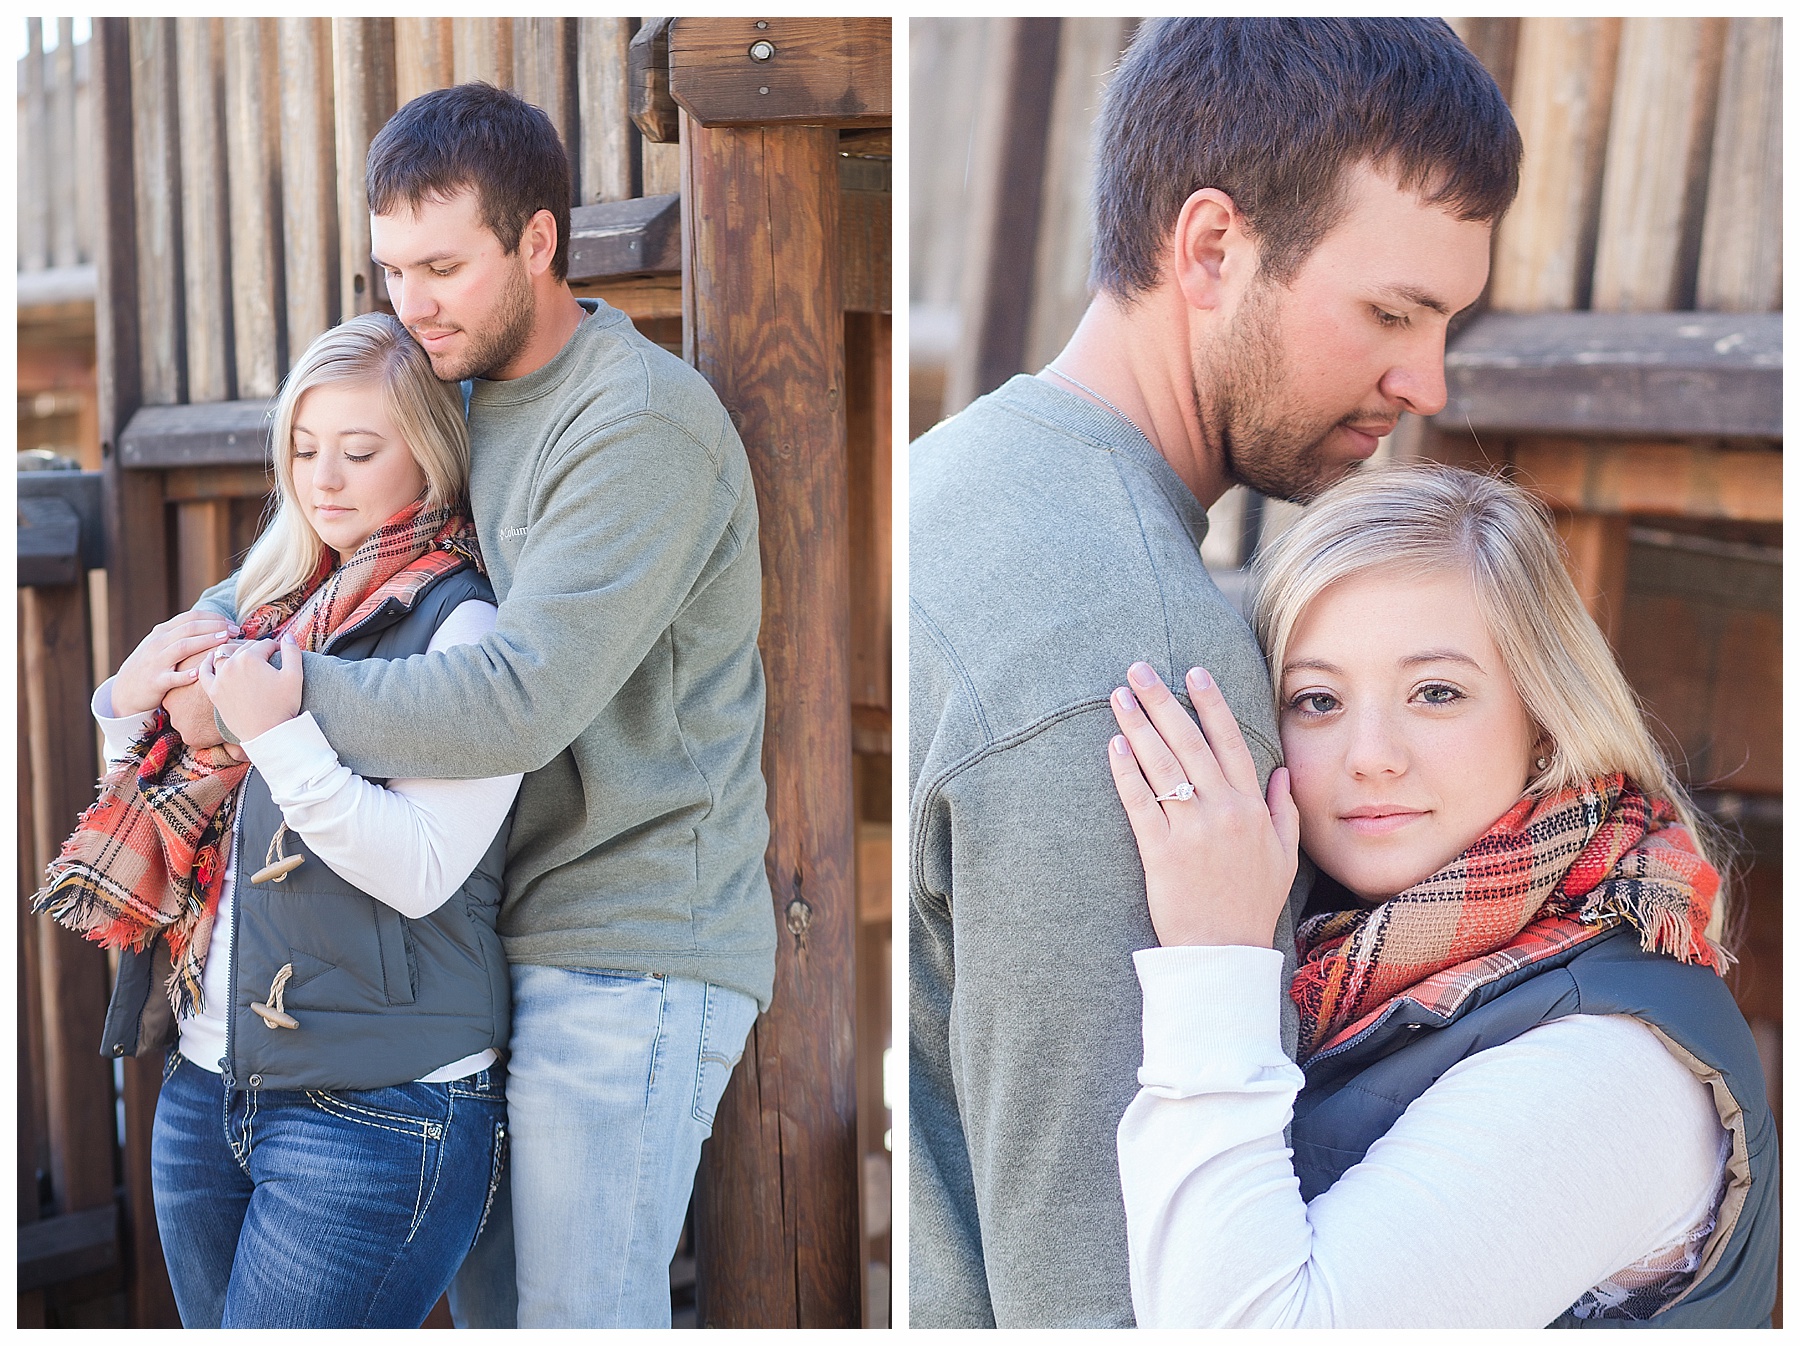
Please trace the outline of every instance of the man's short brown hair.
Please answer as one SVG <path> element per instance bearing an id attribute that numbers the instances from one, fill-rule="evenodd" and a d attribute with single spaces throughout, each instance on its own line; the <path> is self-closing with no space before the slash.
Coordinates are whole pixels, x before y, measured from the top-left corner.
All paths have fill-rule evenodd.
<path id="1" fill-rule="evenodd" d="M 1370 162 L 1431 203 L 1465 220 L 1496 221 L 1516 195 L 1522 146 L 1513 118 L 1496 83 L 1446 23 L 1438 19 L 1191 19 L 1149 20 L 1140 28 L 1106 93 L 1096 154 L 1096 222 L 1091 284 L 1127 301 L 1159 283 L 1166 245 L 1185 199 L 1199 189 L 1213 187 L 1231 196 L 1260 246 L 1260 275 L 1285 283 L 1343 214 L 1345 170 Z"/>
<path id="2" fill-rule="evenodd" d="M 467 83 L 422 94 L 398 110 L 373 139 L 367 157 L 366 190 L 371 214 L 388 214 L 401 205 L 416 208 L 421 201 L 446 199 L 467 188 L 475 191 L 484 222 L 508 253 L 516 251 L 525 226 L 540 209 L 554 213 L 558 238 L 551 271 L 556 280 L 566 279 L 572 186 L 568 157 L 554 126 L 545 112 L 510 92 L 485 83 Z"/>

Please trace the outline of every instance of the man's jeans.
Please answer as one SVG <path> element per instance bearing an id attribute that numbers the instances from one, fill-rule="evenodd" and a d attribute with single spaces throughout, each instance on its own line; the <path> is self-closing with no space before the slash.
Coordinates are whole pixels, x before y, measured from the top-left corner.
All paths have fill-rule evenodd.
<path id="1" fill-rule="evenodd" d="M 680 1236 L 702 1144 L 710 1134 L 716 1107 L 758 1011 L 751 996 L 689 978 L 515 964 L 511 969 L 514 1003 L 507 1085 L 512 1136 L 510 1221 L 504 1190 L 485 1232 L 451 1287 L 451 1307 L 457 1324 L 466 1327 L 549 1327 L 663 1326 L 670 1324 L 669 1266 Z"/>
<path id="2" fill-rule="evenodd" d="M 506 1144 L 505 1094 L 488 1070 L 452 1082 L 363 1090 L 225 1090 L 222 1078 L 173 1053 L 158 1100 L 152 1139 L 152 1178 L 158 1229 L 180 1316 L 185 1327 L 418 1327 L 444 1290 L 473 1241 L 498 1184 Z"/>

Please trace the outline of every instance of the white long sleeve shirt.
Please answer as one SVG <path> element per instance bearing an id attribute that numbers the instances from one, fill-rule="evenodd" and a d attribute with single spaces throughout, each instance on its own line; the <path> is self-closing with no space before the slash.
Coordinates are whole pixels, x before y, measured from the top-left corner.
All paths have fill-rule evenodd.
<path id="1" fill-rule="evenodd" d="M 1594 1287 L 1638 1264 L 1665 1265 L 1704 1242 L 1721 1185 L 1725 1134 L 1706 1088 L 1637 1019 L 1570 1015 L 1471 1056 L 1446 1071 L 1330 1190 L 1305 1203 L 1283 1138 L 1303 1076 L 1279 1043 L 1280 955 L 1247 947 L 1171 947 L 1134 955 L 1144 998 L 1142 1089 L 1120 1121 L 1118 1150 L 1127 1219 L 1133 1303 L 1140 1326 L 1543 1327 Z"/>
<path id="2" fill-rule="evenodd" d="M 522 779 L 520 775 L 468 780 L 390 780 L 384 788 L 343 767 L 310 714 L 304 713 L 241 744 L 254 767 L 262 774 L 288 826 L 340 877 L 410 919 L 429 915 L 457 891 L 475 867 L 507 815 Z M 180 1050 L 185 1058 L 217 1074 L 225 1053 L 235 875 L 227 840 L 220 906 L 202 976 L 202 1009 L 180 1023 Z M 435 632 L 429 650 L 476 642 L 495 626 L 496 606 L 472 599 L 456 607 Z M 110 679 L 95 692 L 92 709 L 103 731 L 108 761 L 116 760 L 148 723 L 150 715 L 113 716 Z M 459 1078 L 492 1064 L 498 1055 L 491 1048 L 424 1075 L 427 1083 Z M 245 856 L 250 873 L 261 867 L 261 856 Z"/>

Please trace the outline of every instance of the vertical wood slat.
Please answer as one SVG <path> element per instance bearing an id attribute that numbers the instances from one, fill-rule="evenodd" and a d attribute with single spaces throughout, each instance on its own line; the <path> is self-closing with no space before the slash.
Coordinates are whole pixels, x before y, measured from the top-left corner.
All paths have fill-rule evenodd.
<path id="1" fill-rule="evenodd" d="M 338 18 L 332 20 L 335 80 L 337 193 L 340 285 L 339 311 L 344 317 L 372 311 L 385 296 L 385 285 L 370 260 L 371 242 L 364 174 L 369 143 L 396 108 L 395 20 L 384 18 Z"/>
<path id="2" fill-rule="evenodd" d="M 1629 518 L 1624 515 L 1558 512 L 1555 516 L 1556 528 L 1565 550 L 1570 574 L 1584 605 L 1612 646 L 1617 647 L 1621 619 L 1625 605 L 1627 568 L 1629 552 Z"/>
<path id="3" fill-rule="evenodd" d="M 130 21 L 132 72 L 132 127 L 135 145 L 140 345 L 144 402 L 155 406 L 186 401 L 184 317 L 185 303 L 181 249 L 182 234 L 174 19 L 136 17 Z"/>
<path id="4" fill-rule="evenodd" d="M 179 609 L 189 609 L 204 590 L 229 574 L 232 553 L 230 499 L 179 501 L 176 506 L 177 524 L 177 555 L 176 602 Z"/>
<path id="5" fill-rule="evenodd" d="M 704 129 L 682 114 L 685 339 L 690 357 L 732 414 L 750 457 L 759 502 L 764 570 L 762 649 L 769 691 L 763 756 L 772 834 L 767 859 L 778 929 L 776 1003 L 758 1022 L 719 1109 L 696 1192 L 699 1313 L 703 1326 L 850 1326 L 859 1316 L 854 1054 L 854 899 L 848 660 L 845 438 L 841 298 L 837 266 L 837 132 L 823 127 Z"/>
<path id="6" fill-rule="evenodd" d="M 286 338 L 290 367 L 315 337 L 337 322 L 339 302 L 335 135 L 330 19 L 285 17 L 277 20 L 280 58 L 282 184 L 281 206 L 286 274 Z"/>
<path id="7" fill-rule="evenodd" d="M 180 180 L 185 322 L 187 337 L 187 401 L 216 402 L 235 398 L 231 320 L 232 271 L 230 265 L 228 199 L 224 138 L 223 21 L 218 18 L 177 18 L 175 22 L 179 99 Z"/>
<path id="8" fill-rule="evenodd" d="M 1502 222 L 1496 240 L 1490 304 L 1507 311 L 1570 310 L 1585 307 L 1591 289 L 1602 176 L 1612 108 L 1620 19 L 1522 18 L 1513 83 L 1512 107 L 1525 147 L 1518 198 Z"/>
<path id="9" fill-rule="evenodd" d="M 1782 20 L 1778 18 L 1731 18 L 1726 42 L 1698 271 L 1696 302 L 1700 309 L 1731 311 L 1766 311 L 1781 307 L 1782 155 Z"/>
<path id="10" fill-rule="evenodd" d="M 1039 223 L 1046 147 L 1062 20 L 1053 18 L 1007 18 L 994 21 L 970 174 L 972 186 L 962 291 L 960 336 L 947 370 L 943 413 L 955 412 L 1022 369 Z"/>
<path id="11" fill-rule="evenodd" d="M 50 118 L 48 147 L 51 163 L 58 167 L 51 177 L 47 199 L 51 213 L 50 264 L 59 267 L 74 266 L 85 260 L 78 213 L 76 182 L 81 171 L 76 125 L 76 62 L 72 18 L 57 19 L 58 45 L 51 63 Z"/>
<path id="12" fill-rule="evenodd" d="M 107 961 L 103 950 L 42 917 L 35 920 L 45 1040 L 44 1061 L 52 1179 L 60 1214 L 112 1204 L 114 1133 L 110 1071 L 98 1053 L 108 992 Z M 81 811 L 92 801 L 94 742 L 88 700 L 89 633 L 84 583 L 21 590 L 20 639 L 23 646 L 31 770 L 34 867 L 41 876 Z"/>
<path id="13" fill-rule="evenodd" d="M 35 933 L 37 918 L 29 912 L 27 903 L 20 899 L 15 908 L 19 953 L 18 978 L 18 1221 L 21 1225 L 40 1218 L 38 1171 L 48 1171 L 48 1125 L 44 1081 L 42 1006 L 36 990 L 39 980 Z M 37 869 L 30 761 L 30 719 L 25 695 L 16 697 L 16 858 L 20 896 L 34 892 L 43 879 Z M 28 684 L 23 644 L 16 645 L 17 687 L 23 690 Z M 16 598 L 16 611 L 23 613 L 23 593 Z"/>
<path id="14" fill-rule="evenodd" d="M 152 1055 L 123 1061 L 125 1126 L 124 1151 L 125 1193 L 125 1230 L 131 1274 L 128 1283 L 133 1326 L 141 1327 L 178 1328 L 180 1324 L 155 1217 L 150 1172 L 150 1148 L 155 1107 L 161 1084 L 162 1058 Z M 151 993 L 162 994 L 160 986 Z"/>
<path id="15" fill-rule="evenodd" d="M 1106 79 L 1131 35 L 1131 21 L 1121 18 L 1068 18 L 1063 20 L 1045 155 L 1045 172 L 1022 368 L 1035 370 L 1050 362 L 1069 339 L 1088 304 L 1088 275 L 1092 241 L 1093 131 Z"/>
<path id="16" fill-rule="evenodd" d="M 508 19 L 455 18 L 453 22 L 453 83 L 484 81 L 503 88 L 516 88 L 515 79 L 512 20 Z"/>
<path id="17" fill-rule="evenodd" d="M 396 106 L 402 106 L 422 94 L 454 83 L 453 20 L 448 18 L 399 17 L 394 19 L 394 50 L 396 77 Z"/>
<path id="18" fill-rule="evenodd" d="M 23 62 L 25 110 L 20 132 L 21 193 L 19 203 L 19 268 L 25 271 L 41 271 L 49 264 L 50 244 L 49 182 L 56 176 L 56 166 L 47 153 L 49 110 L 41 18 L 26 19 L 28 50 Z"/>
<path id="19" fill-rule="evenodd" d="M 851 702 L 890 712 L 892 552 L 891 387 L 891 314 L 845 313 L 846 399 L 849 495 L 848 531 L 851 550 Z"/>
<path id="20" fill-rule="evenodd" d="M 238 398 L 272 397 L 286 368 L 286 288 L 283 259 L 278 71 L 275 19 L 230 17 L 224 21 L 227 177 L 229 185 L 233 323 Z"/>
<path id="21" fill-rule="evenodd" d="M 575 180 L 573 201 L 582 200 L 579 178 L 582 165 L 579 105 L 577 99 L 577 21 L 569 18 L 520 18 L 513 19 L 514 67 L 517 93 L 526 101 L 542 109 L 548 115 L 562 141 Z"/>
<path id="22" fill-rule="evenodd" d="M 586 17 L 578 20 L 578 90 L 580 114 L 580 168 L 577 200 L 583 204 L 630 199 L 634 196 L 633 149 L 637 134 L 628 112 L 627 52 L 633 28 L 631 19 Z"/>
<path id="23" fill-rule="evenodd" d="M 1515 81 L 1520 22 L 1516 17 L 1495 18 L 1464 18 L 1447 20 L 1457 34 L 1495 80 L 1504 98 L 1511 102 Z"/>
<path id="24" fill-rule="evenodd" d="M 1609 311 L 1648 311 L 1690 307 L 1724 33 L 1723 19 L 1627 18 L 1623 25 L 1601 203 L 1592 308 Z"/>

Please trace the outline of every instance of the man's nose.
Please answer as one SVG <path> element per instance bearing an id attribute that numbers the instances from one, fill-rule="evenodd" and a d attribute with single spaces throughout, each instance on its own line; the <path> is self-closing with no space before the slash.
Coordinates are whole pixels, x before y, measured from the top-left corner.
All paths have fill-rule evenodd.
<path id="1" fill-rule="evenodd" d="M 387 283 L 389 299 L 394 306 L 396 315 L 406 326 L 412 326 L 435 311 L 435 305 L 431 299 L 428 285 L 391 278 Z"/>
<path id="2" fill-rule="evenodd" d="M 1404 359 L 1390 368 L 1381 381 L 1380 389 L 1389 401 L 1401 404 L 1405 410 L 1421 416 L 1429 416 L 1441 412 L 1447 403 L 1447 391 L 1444 367 L 1445 333 L 1441 330 L 1428 334 L 1422 334 L 1420 340 L 1408 350 Z"/>

